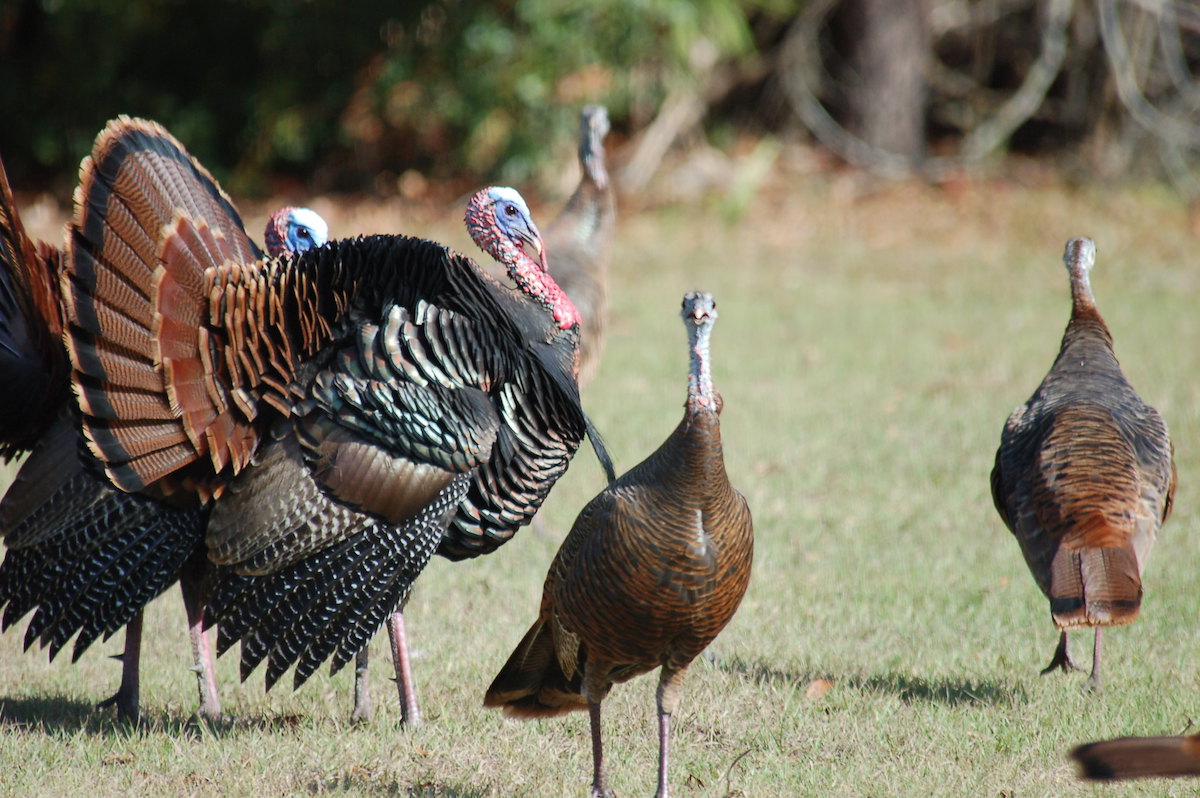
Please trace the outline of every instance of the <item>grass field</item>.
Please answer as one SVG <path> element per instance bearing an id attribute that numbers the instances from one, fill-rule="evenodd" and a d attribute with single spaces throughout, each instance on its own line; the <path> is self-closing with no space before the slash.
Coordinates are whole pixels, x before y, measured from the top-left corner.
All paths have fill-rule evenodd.
<path id="1" fill-rule="evenodd" d="M 675 724 L 671 779 L 677 796 L 1126 796 L 1195 794 L 1196 784 L 1162 781 L 1095 787 L 1078 781 L 1064 755 L 1075 743 L 1106 736 L 1181 732 L 1200 712 L 1197 484 L 1200 480 L 1200 272 L 1188 210 L 1164 189 L 1073 189 L 1036 180 L 965 183 L 939 190 L 917 185 L 865 186 L 852 178 L 810 174 L 759 196 L 736 223 L 720 205 L 649 210 L 622 219 L 612 281 L 614 309 L 604 368 L 583 397 L 623 472 L 652 450 L 678 422 L 685 391 L 685 334 L 676 312 L 685 290 L 712 290 L 721 314 L 713 338 L 714 376 L 725 398 L 723 425 L 728 470 L 754 510 L 758 545 L 753 581 L 738 616 L 691 671 Z M 545 505 L 546 533 L 527 530 L 494 555 L 468 564 L 432 563 L 416 587 L 408 614 L 426 723 L 413 731 L 400 727 L 382 636 L 374 642 L 376 720 L 360 727 L 349 724 L 351 672 L 316 677 L 295 694 L 284 684 L 264 696 L 260 674 L 239 685 L 234 655 L 219 662 L 228 723 L 201 727 L 188 720 L 197 699 L 178 592 L 171 590 L 149 608 L 143 665 L 143 726 L 128 731 L 91 706 L 117 687 L 120 637 L 95 646 L 76 664 L 21 652 L 21 628 L 0 637 L 0 795 L 277 796 L 586 796 L 591 764 L 586 715 L 523 724 L 481 707 L 482 691 L 535 616 L 545 570 L 576 511 L 603 486 L 600 470 L 586 447 Z M 1070 307 L 1062 244 L 1074 234 L 1094 236 L 1100 253 L 1092 284 L 1130 382 L 1166 417 L 1176 444 L 1179 479 L 1176 510 L 1149 562 L 1142 618 L 1106 635 L 1106 689 L 1098 696 L 1080 692 L 1087 673 L 1038 677 L 1057 641 L 1048 608 L 991 504 L 987 480 L 1006 414 L 1030 395 L 1054 359 Z M 656 756 L 653 676 L 616 688 L 604 707 L 611 783 L 621 797 L 652 793 Z M 395 227 L 394 216 L 332 218 L 334 231 Z M 455 211 L 421 231 L 464 246 Z M 1077 660 L 1090 658 L 1090 634 L 1073 641 Z"/>

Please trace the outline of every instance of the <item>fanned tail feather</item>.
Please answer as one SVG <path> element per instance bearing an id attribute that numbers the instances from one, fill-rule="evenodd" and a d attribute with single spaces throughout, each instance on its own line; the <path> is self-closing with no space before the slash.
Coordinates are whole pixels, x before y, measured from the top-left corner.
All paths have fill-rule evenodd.
<path id="1" fill-rule="evenodd" d="M 166 130 L 154 123 L 122 117 L 107 125 L 82 168 L 68 262 L 61 281 L 67 324 L 66 341 L 90 447 L 105 464 L 112 482 L 128 492 L 141 490 L 200 457 L 210 454 L 218 472 L 226 463 L 243 464 L 254 441 L 229 418 L 229 402 L 213 366 L 203 325 L 209 311 L 205 269 L 230 261 L 249 264 L 262 255 L 243 230 L 240 217 L 214 180 Z"/>

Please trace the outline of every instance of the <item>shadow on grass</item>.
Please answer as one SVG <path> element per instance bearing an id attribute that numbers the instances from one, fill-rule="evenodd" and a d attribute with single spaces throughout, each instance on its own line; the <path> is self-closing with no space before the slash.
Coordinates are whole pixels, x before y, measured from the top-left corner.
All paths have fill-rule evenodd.
<path id="1" fill-rule="evenodd" d="M 938 703 L 952 706 L 985 704 L 1002 705 L 1028 702 L 1028 697 L 1023 685 L 1011 685 L 990 681 L 939 678 L 931 680 L 902 674 L 886 674 L 850 677 L 845 680 L 846 684 L 863 690 L 894 694 L 907 703 Z"/>
<path id="2" fill-rule="evenodd" d="M 926 679 L 922 677 L 896 673 L 840 676 L 831 672 L 803 672 L 799 670 L 780 669 L 763 662 L 746 662 L 738 658 L 717 663 L 717 667 L 760 685 L 789 686 L 804 689 L 817 680 L 827 680 L 835 685 L 862 691 L 893 694 L 906 703 L 934 703 L 952 706 L 967 705 L 1002 705 L 1028 702 L 1028 696 L 1023 685 L 1011 685 L 993 681 L 949 678 Z"/>
<path id="3" fill-rule="evenodd" d="M 113 709 L 98 709 L 94 703 L 60 696 L 0 696 L 0 729 L 52 736 L 81 733 L 97 736 L 124 736 L 132 734 L 163 734 L 178 737 L 233 737 L 250 730 L 278 733 L 292 731 L 305 724 L 308 719 L 297 715 L 255 716 L 207 721 L 168 712 L 144 712 L 134 725 L 118 719 Z"/>

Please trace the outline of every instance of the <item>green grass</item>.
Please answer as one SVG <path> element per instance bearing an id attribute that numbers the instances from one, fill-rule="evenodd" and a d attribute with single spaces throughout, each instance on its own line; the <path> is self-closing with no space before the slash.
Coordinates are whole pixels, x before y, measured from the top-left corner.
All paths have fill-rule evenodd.
<path id="1" fill-rule="evenodd" d="M 756 514 L 755 575 L 739 614 L 690 674 L 675 725 L 671 779 L 677 796 L 1116 796 L 1193 794 L 1195 784 L 1159 781 L 1095 787 L 1077 781 L 1064 753 L 1080 741 L 1124 734 L 1178 733 L 1200 714 L 1197 482 L 1200 429 L 1200 279 L 1186 210 L 1159 189 L 1081 190 L 1003 182 L 968 184 L 944 192 L 908 184 L 864 192 L 851 179 L 811 178 L 791 191 L 760 196 L 735 224 L 718 208 L 653 210 L 623 219 L 612 283 L 614 306 L 606 361 L 584 398 L 623 472 L 658 445 L 680 418 L 686 374 L 685 335 L 676 313 L 685 290 L 714 291 L 721 316 L 714 334 L 715 379 L 726 400 L 723 422 L 728 468 Z M 349 724 L 351 672 L 317 676 L 296 694 L 283 685 L 264 697 L 260 674 L 240 686 L 233 656 L 219 662 L 228 723 L 211 729 L 188 721 L 196 702 L 181 605 L 174 589 L 149 607 L 143 666 L 143 727 L 126 731 L 91 706 L 117 686 L 119 638 L 93 647 L 77 664 L 21 653 L 19 628 L 0 638 L 0 788 L 5 795 L 144 795 L 583 796 L 591 777 L 586 715 L 523 724 L 481 707 L 482 692 L 535 615 L 545 570 L 575 513 L 602 485 L 600 471 L 586 447 L 545 506 L 546 534 L 527 529 L 495 555 L 464 565 L 435 561 L 417 585 L 408 614 L 426 723 L 417 730 L 401 729 L 382 636 L 374 642 L 377 719 L 362 727 Z M 1176 443 L 1180 485 L 1176 510 L 1149 562 L 1142 618 L 1106 635 L 1106 690 L 1097 697 L 1079 691 L 1087 674 L 1038 676 L 1057 640 L 1047 607 L 990 502 L 988 476 L 1004 419 L 1035 388 L 1056 354 L 1070 305 L 1061 247 L 1078 233 L 1095 236 L 1100 254 L 1092 283 L 1130 381 L 1165 415 Z M 653 792 L 655 757 L 653 676 L 616 687 L 604 710 L 612 787 L 623 797 Z M 461 244 L 456 211 L 426 231 Z M 1074 654 L 1087 662 L 1091 636 L 1079 634 Z M 807 694 L 817 678 L 834 682 L 823 698 Z"/>

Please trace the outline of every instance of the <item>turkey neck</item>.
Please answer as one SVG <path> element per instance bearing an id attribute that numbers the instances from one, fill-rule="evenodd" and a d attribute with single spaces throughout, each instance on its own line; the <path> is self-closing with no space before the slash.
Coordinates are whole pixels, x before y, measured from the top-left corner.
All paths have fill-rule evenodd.
<path id="1" fill-rule="evenodd" d="M 686 465 L 679 473 L 692 472 L 695 478 L 724 478 L 724 466 L 721 448 L 719 417 L 722 401 L 712 382 L 709 348 L 712 326 L 711 321 L 699 324 L 688 323 L 690 356 L 687 399 L 685 416 L 673 437 L 680 438 L 678 445 L 685 454 Z M 698 469 L 704 474 L 694 474 Z"/>
<path id="2" fill-rule="evenodd" d="M 535 299 L 549 311 L 560 330 L 566 332 L 579 325 L 579 314 L 573 303 L 553 278 L 522 249 L 509 244 L 506 254 L 511 255 L 511 260 L 504 261 L 510 276 L 522 292 Z"/>
<path id="3" fill-rule="evenodd" d="M 609 231 L 612 227 L 615 214 L 615 202 L 611 191 L 606 189 L 608 178 L 603 163 L 603 155 L 601 152 L 597 166 L 585 163 L 585 172 L 590 178 L 582 181 L 568 202 L 563 212 L 572 216 L 574 227 L 570 232 L 574 246 L 596 258 L 607 252 Z M 555 267 L 551 253 L 551 270 Z"/>
<path id="4" fill-rule="evenodd" d="M 579 159 L 588 178 L 587 182 L 591 182 L 599 192 L 607 188 L 609 178 L 606 168 L 603 141 L 609 127 L 606 113 L 596 108 L 590 108 L 585 113 L 586 135 L 581 136 L 579 154 Z"/>
<path id="5" fill-rule="evenodd" d="M 1064 368 L 1089 370 L 1088 365 L 1104 368 L 1114 367 L 1119 368 L 1113 350 L 1113 340 L 1110 332 L 1096 305 L 1090 284 L 1089 273 L 1094 260 L 1094 247 L 1090 242 L 1074 239 L 1068 245 L 1064 257 L 1070 278 L 1073 305 L 1071 317 L 1062 340 L 1057 366 L 1061 363 Z"/>
<path id="6" fill-rule="evenodd" d="M 706 410 L 712 411 L 714 415 L 719 411 L 720 398 L 712 383 L 710 356 L 711 322 L 696 324 L 688 323 L 690 357 L 687 406 L 689 413 L 697 413 Z"/>
<path id="7" fill-rule="evenodd" d="M 1043 398 L 1070 399 L 1087 399 L 1109 407 L 1128 387 L 1113 349 L 1113 338 L 1095 303 L 1090 286 L 1089 274 L 1094 258 L 1094 246 L 1086 239 L 1073 239 L 1067 246 L 1064 258 L 1070 278 L 1073 304 L 1071 316 L 1063 336 L 1058 356 L 1037 395 Z"/>

